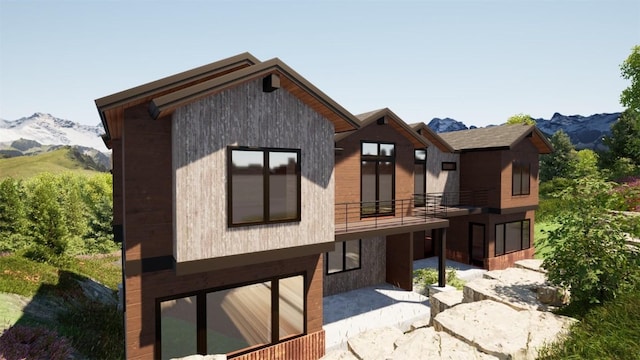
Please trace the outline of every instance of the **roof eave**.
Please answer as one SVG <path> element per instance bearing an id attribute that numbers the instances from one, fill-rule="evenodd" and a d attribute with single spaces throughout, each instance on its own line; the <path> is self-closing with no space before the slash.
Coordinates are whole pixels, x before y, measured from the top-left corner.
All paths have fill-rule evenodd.
<path id="1" fill-rule="evenodd" d="M 231 73 L 152 99 L 149 106 L 150 115 L 155 119 L 169 115 L 177 108 L 230 87 L 249 81 L 258 77 L 273 73 L 278 73 L 284 76 L 299 88 L 303 90 L 310 95 L 323 106 L 344 120 L 346 126 L 336 128 L 336 132 L 350 131 L 359 128 L 360 124 L 355 116 L 338 104 L 277 58 L 275 58 L 256 65 L 235 71 Z"/>

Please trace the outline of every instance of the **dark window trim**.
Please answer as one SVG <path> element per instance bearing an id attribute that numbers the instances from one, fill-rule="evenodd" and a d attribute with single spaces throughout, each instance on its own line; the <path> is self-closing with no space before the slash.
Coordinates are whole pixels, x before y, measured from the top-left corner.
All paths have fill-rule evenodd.
<path id="1" fill-rule="evenodd" d="M 423 149 L 414 149 L 414 189 L 415 191 L 416 173 L 416 165 L 423 165 L 424 170 L 422 174 L 424 180 L 421 185 L 421 192 L 414 194 L 414 206 L 418 207 L 425 206 L 425 197 L 421 195 L 426 194 L 427 167 L 427 160 L 428 156 L 427 149 L 425 148 Z M 424 151 L 425 155 L 425 159 L 420 159 L 415 155 L 419 151 Z"/>
<path id="2" fill-rule="evenodd" d="M 301 149 L 258 147 L 236 146 L 227 146 L 227 219 L 228 227 L 238 227 L 255 225 L 296 222 L 301 221 Z M 232 153 L 234 150 L 247 151 L 263 151 L 263 221 L 235 223 L 233 221 L 232 176 L 231 172 L 232 166 Z M 296 152 L 298 160 L 296 165 L 297 187 L 297 216 L 292 219 L 269 220 L 270 203 L 269 202 L 269 152 Z"/>
<path id="3" fill-rule="evenodd" d="M 523 196 L 530 195 L 531 179 L 531 164 L 526 164 L 515 160 L 512 164 L 512 196 Z M 517 173 L 521 174 L 520 175 L 520 182 L 519 186 L 520 192 L 514 191 L 514 178 Z M 525 190 L 524 186 L 524 180 L 525 170 L 526 170 L 526 174 L 529 179 L 528 186 Z"/>
<path id="4" fill-rule="evenodd" d="M 207 355 L 206 332 L 206 295 L 209 293 L 227 290 L 270 281 L 272 286 L 271 291 L 271 330 L 272 342 L 264 344 L 253 346 L 231 353 L 228 357 L 230 358 L 251 352 L 300 337 L 305 336 L 308 332 L 307 324 L 308 320 L 307 281 L 307 272 L 299 272 L 275 276 L 218 287 L 211 288 L 162 297 L 155 298 L 155 358 L 159 359 L 162 357 L 161 350 L 161 303 L 165 301 L 175 300 L 187 297 L 196 296 L 197 322 L 197 350 L 199 355 Z M 288 278 L 302 275 L 303 281 L 303 331 L 301 334 L 289 336 L 279 340 L 279 293 L 275 292 L 274 289 L 279 289 L 279 280 Z"/>
<path id="5" fill-rule="evenodd" d="M 443 161 L 441 164 L 441 170 L 446 171 L 457 171 L 457 163 L 455 162 L 451 162 Z"/>
<path id="6" fill-rule="evenodd" d="M 329 273 L 329 252 L 325 253 L 325 275 L 333 275 L 361 269 L 362 263 L 362 240 L 358 238 L 358 266 L 354 268 L 346 269 L 346 243 L 350 241 L 356 241 L 355 240 L 349 240 L 340 242 L 342 245 L 342 270 L 334 272 Z"/>
<path id="7" fill-rule="evenodd" d="M 469 262 L 473 265 L 478 265 L 482 266 L 484 264 L 475 264 L 473 256 L 473 226 L 481 226 L 483 235 L 482 238 L 482 256 L 483 262 L 487 257 L 487 249 L 486 226 L 484 223 L 470 222 L 469 225 Z"/>
<path id="8" fill-rule="evenodd" d="M 360 214 L 361 218 L 377 217 L 384 216 L 395 216 L 395 198 L 396 162 L 397 144 L 390 142 L 382 142 L 361 140 L 360 145 L 360 154 L 361 152 L 360 167 Z M 362 205 L 363 201 L 362 197 L 363 193 L 362 172 L 362 165 L 364 161 L 375 162 L 375 174 L 376 178 L 375 191 L 376 203 L 375 208 L 375 212 L 370 214 L 363 214 L 362 209 Z M 379 207 L 379 188 L 380 190 L 379 181 L 379 168 L 380 162 L 391 162 L 393 167 L 392 180 L 392 186 L 391 211 L 389 212 L 381 213 Z M 394 145 L 394 150 L 393 155 L 388 155 L 384 156 L 380 155 L 362 155 L 362 143 L 377 144 L 378 148 L 378 154 L 380 154 L 380 145 Z"/>
<path id="9" fill-rule="evenodd" d="M 494 247 L 494 256 L 501 256 L 531 248 L 531 219 L 523 219 L 523 220 L 507 222 L 503 223 L 495 224 L 495 231 L 496 237 Z M 512 223 L 520 223 L 520 249 L 506 252 L 506 225 Z M 529 243 L 527 247 L 523 246 L 525 229 L 524 224 L 526 221 L 528 224 L 527 229 L 529 237 Z M 497 230 L 498 226 L 503 226 L 503 238 L 498 240 L 497 235 Z M 503 246 L 503 252 L 498 254 L 497 249 L 497 245 L 498 241 L 501 241 Z"/>

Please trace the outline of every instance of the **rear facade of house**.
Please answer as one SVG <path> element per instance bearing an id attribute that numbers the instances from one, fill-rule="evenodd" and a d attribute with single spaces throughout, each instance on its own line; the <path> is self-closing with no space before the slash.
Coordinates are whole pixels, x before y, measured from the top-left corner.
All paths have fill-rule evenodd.
<path id="1" fill-rule="evenodd" d="M 126 358 L 135 359 L 171 359 L 196 354 L 223 354 L 236 359 L 318 359 L 325 353 L 322 296 L 386 282 L 411 291 L 414 260 L 435 255 L 498 269 L 515 260 L 532 256 L 533 211 L 537 205 L 537 155 L 550 149 L 535 128 L 524 130 L 508 146 L 467 148 L 420 125 L 410 126 L 387 108 L 355 117 L 278 59 L 263 62 L 245 53 L 95 100 L 106 132 L 104 139 L 113 152 L 114 234 L 122 243 Z M 518 245 L 512 238 L 520 233 Z"/>

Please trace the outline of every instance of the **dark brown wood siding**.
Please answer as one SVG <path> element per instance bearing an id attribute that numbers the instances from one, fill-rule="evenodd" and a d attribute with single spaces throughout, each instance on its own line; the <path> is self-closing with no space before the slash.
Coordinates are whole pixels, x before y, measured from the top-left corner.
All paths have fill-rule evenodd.
<path id="1" fill-rule="evenodd" d="M 127 276 L 126 283 L 127 290 L 126 307 L 127 358 L 152 358 L 154 353 L 156 332 L 156 322 L 155 305 L 158 298 L 170 297 L 204 289 L 211 289 L 228 286 L 240 283 L 253 282 L 283 274 L 306 273 L 305 291 L 307 304 L 307 333 L 310 334 L 322 331 L 323 316 L 322 311 L 322 257 L 317 255 L 300 258 L 274 262 L 182 276 L 177 276 L 170 270 L 138 274 Z M 295 355 L 289 359 L 296 359 Z M 314 351 L 318 349 L 308 349 Z"/>
<path id="2" fill-rule="evenodd" d="M 491 270 L 504 269 L 513 265 L 514 261 L 532 258 L 535 252 L 534 241 L 534 233 L 535 211 L 531 210 L 529 211 L 512 214 L 483 214 L 467 216 L 454 217 L 450 219 L 450 226 L 447 233 L 447 258 L 459 262 L 466 263 L 470 263 L 469 244 L 469 223 L 485 224 L 485 255 L 484 268 Z M 531 247 L 526 249 L 495 257 L 495 245 L 496 237 L 494 225 L 516 221 L 530 219 L 530 232 L 529 236 Z"/>
<path id="3" fill-rule="evenodd" d="M 414 169 L 414 145 L 390 124 L 380 125 L 374 123 L 362 128 L 336 144 L 337 147 L 343 149 L 336 155 L 335 166 L 335 203 L 356 203 L 361 201 L 361 180 L 360 176 L 361 170 L 361 141 L 394 143 L 396 152 L 395 175 L 395 200 L 411 199 L 414 187 L 413 173 Z M 336 209 L 336 216 L 341 216 L 339 213 L 340 209 Z M 355 212 L 356 219 L 359 214 Z"/>
<path id="4" fill-rule="evenodd" d="M 411 291 L 413 287 L 413 238 L 412 233 L 403 233 L 405 234 L 391 235 L 387 236 L 386 245 L 386 282 L 406 290 Z"/>

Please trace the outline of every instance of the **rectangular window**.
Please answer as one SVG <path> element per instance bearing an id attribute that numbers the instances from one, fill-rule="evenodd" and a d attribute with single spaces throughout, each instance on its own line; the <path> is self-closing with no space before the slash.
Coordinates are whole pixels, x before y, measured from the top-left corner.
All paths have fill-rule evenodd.
<path id="1" fill-rule="evenodd" d="M 189 296 L 161 302 L 160 305 L 160 337 L 165 340 L 161 342 L 161 351 L 163 359 L 179 358 L 191 355 L 197 353 L 197 335 L 198 331 L 197 324 L 197 317 L 196 296 Z"/>
<path id="2" fill-rule="evenodd" d="M 424 149 L 416 149 L 414 152 L 414 206 L 425 206 L 426 181 L 426 169 L 427 151 Z"/>
<path id="3" fill-rule="evenodd" d="M 301 183 L 300 166 L 300 150 L 292 149 L 259 149 L 239 148 L 231 147 L 228 152 L 228 171 L 229 175 L 228 190 L 229 225 L 232 226 L 280 222 L 299 221 L 301 205 L 300 200 Z"/>
<path id="4" fill-rule="evenodd" d="M 530 195 L 530 165 L 516 162 L 513 162 L 512 167 L 512 195 Z"/>
<path id="5" fill-rule="evenodd" d="M 456 171 L 457 169 L 457 163 L 455 162 L 442 162 L 441 169 L 444 171 Z"/>
<path id="6" fill-rule="evenodd" d="M 526 249 L 530 247 L 530 220 L 523 220 L 521 221 L 512 222 L 500 224 L 496 224 L 495 233 L 496 233 L 495 252 L 496 256 L 507 254 L 509 253 Z"/>
<path id="7" fill-rule="evenodd" d="M 353 240 L 342 242 L 336 242 L 334 251 L 326 253 L 326 274 L 332 274 L 361 268 L 361 239 L 357 240 Z"/>
<path id="8" fill-rule="evenodd" d="M 361 217 L 369 216 L 390 215 L 394 214 L 395 186 L 395 145 L 387 143 L 361 142 Z"/>
<path id="9" fill-rule="evenodd" d="M 236 355 L 301 335 L 305 333 L 306 312 L 305 297 L 305 278 L 302 274 L 283 278 L 277 278 L 231 288 L 201 291 L 191 296 L 160 301 L 157 323 L 159 327 L 157 338 L 159 353 L 155 355 L 162 359 L 167 359 L 197 354 L 219 354 Z"/>

